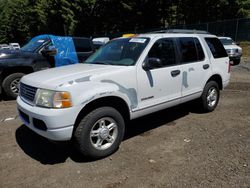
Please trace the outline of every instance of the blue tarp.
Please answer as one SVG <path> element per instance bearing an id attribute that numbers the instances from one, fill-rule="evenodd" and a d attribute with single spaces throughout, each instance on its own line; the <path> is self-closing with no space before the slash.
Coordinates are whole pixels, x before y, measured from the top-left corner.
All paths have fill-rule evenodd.
<path id="1" fill-rule="evenodd" d="M 41 39 L 50 38 L 52 45 L 56 47 L 58 52 L 57 53 L 54 57 L 55 61 L 55 67 L 57 67 L 71 64 L 75 64 L 79 63 L 74 44 L 72 37 L 65 37 L 50 35 L 40 35 L 34 38 L 39 39 Z"/>

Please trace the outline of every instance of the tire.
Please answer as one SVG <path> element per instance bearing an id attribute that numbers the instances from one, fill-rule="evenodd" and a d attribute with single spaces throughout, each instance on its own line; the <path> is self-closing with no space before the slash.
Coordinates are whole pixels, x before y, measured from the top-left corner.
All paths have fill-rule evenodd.
<path id="1" fill-rule="evenodd" d="M 85 116 L 80 122 L 76 128 L 74 134 L 74 142 L 76 147 L 80 152 L 84 156 L 94 159 L 102 158 L 107 156 L 113 153 L 118 149 L 120 144 L 123 139 L 125 129 L 125 125 L 124 120 L 120 113 L 115 109 L 111 107 L 101 107 L 94 110 Z"/>
<path id="2" fill-rule="evenodd" d="M 239 59 L 233 61 L 233 65 L 239 65 L 241 60 Z"/>
<path id="3" fill-rule="evenodd" d="M 19 84 L 21 77 L 22 77 L 26 74 L 22 73 L 15 73 L 11 74 L 4 79 L 2 85 L 3 91 L 4 91 L 7 98 L 10 99 L 16 99 L 18 95 L 19 89 Z"/>
<path id="4" fill-rule="evenodd" d="M 219 101 L 220 93 L 219 87 L 217 83 L 218 82 L 213 81 L 209 81 L 205 86 L 202 94 L 200 99 L 201 103 L 201 110 L 204 112 L 212 112 L 216 107 Z"/>

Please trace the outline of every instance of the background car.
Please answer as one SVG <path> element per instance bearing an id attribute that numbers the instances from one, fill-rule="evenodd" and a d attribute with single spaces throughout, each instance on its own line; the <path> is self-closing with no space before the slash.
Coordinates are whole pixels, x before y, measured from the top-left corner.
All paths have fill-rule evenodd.
<path id="1" fill-rule="evenodd" d="M 19 43 L 9 43 L 10 48 L 15 50 L 19 50 L 20 48 L 20 47 Z"/>
<path id="2" fill-rule="evenodd" d="M 94 38 L 92 41 L 96 49 L 98 49 L 102 46 L 106 44 L 108 42 L 109 42 L 110 39 L 107 37 L 97 37 L 99 38 Z"/>
<path id="3" fill-rule="evenodd" d="M 84 62 L 95 50 L 92 42 L 89 38 L 79 37 L 72 37 L 48 35 L 40 35 L 33 38 L 25 45 L 19 50 L 8 49 L 4 49 L 0 50 L 0 94 L 4 93 L 6 97 L 10 99 L 14 99 L 17 97 L 19 90 L 19 82 L 22 76 L 34 72 L 45 69 Z"/>
<path id="4" fill-rule="evenodd" d="M 233 62 L 233 65 L 238 65 L 240 62 L 242 54 L 242 48 L 240 46 L 236 45 L 236 43 L 229 37 L 219 37 L 219 38 L 223 45 L 226 50 L 231 62 Z"/>
<path id="5" fill-rule="evenodd" d="M 10 49 L 10 46 L 6 44 L 1 44 L 0 47 L 0 49 L 4 49 L 2 50 L 6 49 Z"/>

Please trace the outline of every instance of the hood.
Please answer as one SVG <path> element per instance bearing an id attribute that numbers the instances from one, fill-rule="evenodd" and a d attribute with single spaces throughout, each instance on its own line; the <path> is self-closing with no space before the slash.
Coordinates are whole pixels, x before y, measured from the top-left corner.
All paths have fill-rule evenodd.
<path id="1" fill-rule="evenodd" d="M 224 45 L 224 48 L 227 50 L 233 49 L 237 49 L 241 50 L 241 47 L 240 47 L 236 45 Z"/>
<path id="2" fill-rule="evenodd" d="M 21 50 L 15 50 L 3 49 L 5 50 L 0 50 L 0 60 L 9 59 L 25 58 L 28 58 L 34 54 L 30 52 L 26 52 Z"/>
<path id="3" fill-rule="evenodd" d="M 82 64 L 74 64 L 76 65 L 71 65 L 55 68 L 53 68 L 33 73 L 23 77 L 21 81 L 23 83 L 35 87 L 54 90 L 55 89 L 67 87 L 68 85 L 72 85 L 76 82 L 86 82 L 98 79 L 98 78 L 102 77 L 108 78 L 110 74 L 123 70 L 127 68 L 127 66 L 120 66 L 104 65 Z"/>

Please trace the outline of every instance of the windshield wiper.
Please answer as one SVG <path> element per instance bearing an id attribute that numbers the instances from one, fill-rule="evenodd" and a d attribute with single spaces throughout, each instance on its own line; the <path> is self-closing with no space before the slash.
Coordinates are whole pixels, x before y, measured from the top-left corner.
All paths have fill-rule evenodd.
<path id="1" fill-rule="evenodd" d="M 84 62 L 86 63 L 93 64 L 97 64 L 108 65 L 112 65 L 112 63 L 108 62 L 101 62 L 95 61 L 97 62 Z"/>

